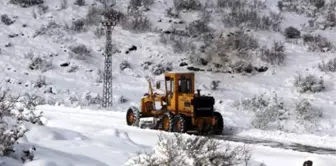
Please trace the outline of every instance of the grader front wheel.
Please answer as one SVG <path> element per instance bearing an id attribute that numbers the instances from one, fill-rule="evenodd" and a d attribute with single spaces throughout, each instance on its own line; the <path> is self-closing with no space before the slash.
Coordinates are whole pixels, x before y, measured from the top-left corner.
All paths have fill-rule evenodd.
<path id="1" fill-rule="evenodd" d="M 168 112 L 164 114 L 162 120 L 162 128 L 164 131 L 171 132 L 173 129 L 173 114 L 172 114 L 169 112 Z"/>
<path id="2" fill-rule="evenodd" d="M 126 119 L 127 125 L 132 126 L 139 126 L 140 118 L 140 113 L 138 109 L 139 108 L 133 107 L 132 107 L 127 110 Z"/>

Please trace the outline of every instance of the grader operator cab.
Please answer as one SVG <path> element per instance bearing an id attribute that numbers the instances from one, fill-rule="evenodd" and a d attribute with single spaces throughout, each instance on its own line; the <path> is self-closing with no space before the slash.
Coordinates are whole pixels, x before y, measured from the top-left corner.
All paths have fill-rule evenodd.
<path id="1" fill-rule="evenodd" d="M 127 110 L 126 120 L 128 125 L 144 128 L 144 126 L 149 125 L 151 129 L 163 130 L 169 132 L 189 133 L 208 134 L 221 134 L 223 129 L 223 119 L 220 113 L 214 111 L 214 105 L 215 101 L 213 97 L 209 96 L 201 96 L 199 89 L 195 94 L 195 78 L 194 73 L 168 73 L 170 72 L 164 74 L 164 89 L 162 94 L 154 93 L 150 79 L 148 82 L 149 84 L 149 93 L 146 93 L 142 99 L 140 109 L 134 106 L 133 106 Z M 156 84 L 156 89 L 160 89 L 161 85 L 159 81 Z M 140 120 L 149 118 L 152 120 L 143 122 Z M 161 107 L 157 108 L 156 102 Z"/>

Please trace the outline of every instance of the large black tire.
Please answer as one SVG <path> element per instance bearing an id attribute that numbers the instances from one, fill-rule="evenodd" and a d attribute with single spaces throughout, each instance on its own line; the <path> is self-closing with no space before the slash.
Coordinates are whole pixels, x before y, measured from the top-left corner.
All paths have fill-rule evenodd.
<path id="1" fill-rule="evenodd" d="M 139 127 L 140 117 L 140 112 L 138 108 L 134 106 L 130 107 L 127 111 L 126 118 L 127 125 L 131 126 L 135 126 Z"/>
<path id="2" fill-rule="evenodd" d="M 188 129 L 189 125 L 188 127 L 188 121 L 187 117 L 186 117 L 183 115 L 180 114 L 174 117 L 173 127 L 173 131 L 179 133 L 185 133 Z"/>
<path id="3" fill-rule="evenodd" d="M 222 116 L 219 112 L 214 112 L 214 117 L 215 115 L 216 122 L 213 128 L 213 133 L 216 135 L 218 135 L 222 134 L 224 126 L 224 122 Z"/>
<path id="4" fill-rule="evenodd" d="M 172 113 L 168 112 L 166 112 L 163 116 L 161 121 L 162 125 L 162 130 L 169 132 L 172 132 L 173 130 L 173 123 L 174 115 Z"/>

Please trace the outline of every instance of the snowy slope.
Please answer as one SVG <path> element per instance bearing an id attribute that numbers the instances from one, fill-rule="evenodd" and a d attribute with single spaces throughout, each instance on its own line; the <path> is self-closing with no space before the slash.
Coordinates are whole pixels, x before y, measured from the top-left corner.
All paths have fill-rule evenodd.
<path id="1" fill-rule="evenodd" d="M 202 72 L 196 72 L 196 87 L 202 89 L 202 93 L 213 95 L 216 99 L 216 109 L 222 113 L 227 128 L 233 128 L 239 135 L 262 138 L 336 148 L 335 142 L 336 138 L 335 89 L 335 73 L 328 73 L 322 72 L 316 67 L 319 62 L 333 58 L 335 53 L 331 52 L 321 53 L 310 52 L 303 46 L 286 42 L 285 46 L 287 56 L 283 66 L 270 66 L 266 72 L 249 75 Z M 133 152 L 152 149 L 159 133 L 152 131 L 145 131 L 126 127 L 124 121 L 125 111 L 131 104 L 138 105 L 141 97 L 147 90 L 146 75 L 162 80 L 162 76 L 153 76 L 149 70 L 143 70 L 141 64 L 145 61 L 152 61 L 154 64 L 172 62 L 174 71 L 188 71 L 184 68 L 179 66 L 179 61 L 188 55 L 175 53 L 171 46 L 160 43 L 160 35 L 154 32 L 140 33 L 133 33 L 118 26 L 113 33 L 113 43 L 120 52 L 116 52 L 113 56 L 113 70 L 114 107 L 108 110 L 113 112 L 106 113 L 99 111 L 92 113 L 56 107 L 42 107 L 47 113 L 49 120 L 46 128 L 33 128 L 27 136 L 29 142 L 39 145 L 37 164 L 43 162 L 47 165 L 75 165 L 79 164 L 96 165 L 121 165 Z M 92 3 L 99 4 L 92 0 L 86 0 L 87 6 L 79 6 L 73 5 L 73 0 L 68 0 L 68 8 L 60 10 L 60 1 L 44 0 L 49 8 L 45 14 L 39 15 L 35 7 L 23 8 L 10 4 L 5 0 L 0 2 L 0 14 L 7 14 L 16 20 L 14 24 L 8 26 L 0 23 L 0 45 L 1 51 L 0 72 L 1 86 L 12 88 L 14 92 L 22 94 L 26 92 L 38 94 L 47 100 L 47 104 L 55 105 L 57 103 L 72 107 L 79 105 L 86 106 L 88 101 L 84 98 L 88 92 L 93 95 L 102 93 L 102 84 L 96 81 L 99 77 L 98 70 L 103 68 L 104 37 L 98 38 L 93 34 L 95 27 L 86 27 L 87 31 L 79 33 L 66 30 L 62 26 L 71 25 L 72 19 L 84 18 Z M 323 112 L 323 117 L 315 124 L 315 128 L 306 130 L 290 123 L 285 124 L 285 131 L 255 129 L 251 124 L 253 117 L 252 112 L 238 110 L 233 105 L 235 101 L 261 94 L 266 92 L 270 94 L 274 91 L 283 98 L 288 108 L 294 109 L 294 103 L 303 98 L 309 99 L 313 105 Z M 296 73 L 308 74 L 312 73 L 324 78 L 326 89 L 324 92 L 300 94 L 293 85 L 293 80 Z M 171 0 L 157 1 L 146 14 L 153 23 L 153 29 L 166 29 L 171 26 L 170 19 L 165 16 L 164 11 L 173 4 Z M 309 154 L 303 154 L 260 147 L 256 153 L 258 161 L 273 165 L 271 161 L 275 158 L 280 161 L 292 155 L 293 160 L 285 160 L 289 162 L 301 161 Z M 31 50 L 36 55 L 47 56 L 52 63 L 51 68 L 45 72 L 37 71 L 31 71 L 28 67 L 30 60 L 25 57 Z M 78 60 L 69 55 L 68 47 L 77 44 L 84 44 L 91 49 L 91 56 L 84 60 Z M 284 21 L 281 27 L 293 26 L 301 29 L 301 25 L 307 22 L 308 18 L 292 13 L 284 13 Z M 285 40 L 280 33 L 256 32 L 256 36 L 260 42 L 265 44 L 269 43 L 270 39 Z M 61 26 L 51 30 L 50 35 L 39 35 L 34 37 L 35 32 L 43 25 L 47 25 L 52 20 Z M 321 33 L 330 40 L 336 42 L 335 28 L 328 30 L 318 30 L 313 33 Z M 34 84 L 40 75 L 45 76 L 47 85 L 41 88 L 35 88 Z M 117 8 L 126 13 L 128 1 L 116 0 Z M 184 21 L 189 22 L 197 18 L 197 13 L 183 13 Z M 123 60 L 127 60 L 131 65 L 130 69 L 120 70 L 119 65 Z M 210 82 L 218 79 L 221 83 L 216 91 L 211 90 Z M 268 8 L 277 11 L 276 1 L 267 0 Z M 69 74 L 68 69 L 73 65 L 78 65 L 78 70 Z M 130 101 L 122 104 L 117 103 L 121 95 Z M 133 45 L 137 46 L 137 50 L 129 53 L 124 53 Z M 60 63 L 70 62 L 70 67 L 60 67 Z M 61 157 L 64 163 L 57 163 L 53 158 Z M 20 34 L 16 37 L 10 39 L 9 34 Z M 43 93 L 51 87 L 53 93 Z M 264 154 L 269 150 L 275 157 Z M 210 24 L 215 28 L 222 27 L 214 23 Z M 37 13 L 36 19 L 33 18 L 33 12 Z M 4 46 L 11 42 L 11 47 Z M 76 97 L 78 101 L 71 102 Z M 43 152 L 49 152 L 47 157 Z M 43 138 L 37 138 L 41 134 Z M 162 22 L 157 21 L 162 18 Z"/>

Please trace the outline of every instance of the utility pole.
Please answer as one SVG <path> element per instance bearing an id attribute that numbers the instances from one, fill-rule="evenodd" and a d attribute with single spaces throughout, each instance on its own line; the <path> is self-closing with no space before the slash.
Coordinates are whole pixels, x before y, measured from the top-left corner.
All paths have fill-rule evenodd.
<path id="1" fill-rule="evenodd" d="M 106 36 L 105 57 L 104 63 L 103 84 L 103 94 L 102 107 L 106 108 L 107 107 L 111 107 L 113 103 L 113 97 L 112 88 L 113 90 L 112 83 L 112 32 L 119 21 L 121 17 L 120 13 L 112 9 L 104 9 L 107 10 L 103 12 L 102 17 L 102 25 L 105 27 L 106 31 Z"/>

